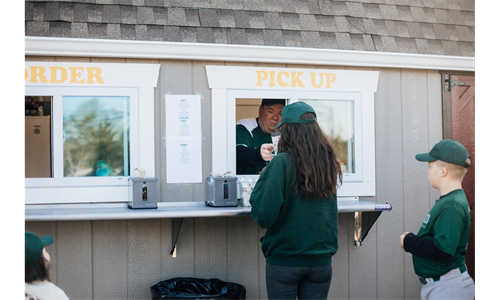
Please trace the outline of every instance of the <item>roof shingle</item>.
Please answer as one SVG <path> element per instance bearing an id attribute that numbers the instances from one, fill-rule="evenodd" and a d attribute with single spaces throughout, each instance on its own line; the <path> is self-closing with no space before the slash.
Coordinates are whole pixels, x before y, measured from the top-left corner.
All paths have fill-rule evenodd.
<path id="1" fill-rule="evenodd" d="M 105 39 L 141 40 L 204 43 L 266 45 L 286 47 L 302 47 L 335 49 L 457 55 L 474 55 L 475 4 L 472 0 L 307 0 L 30 0 L 25 0 L 25 35 L 42 36 Z"/>

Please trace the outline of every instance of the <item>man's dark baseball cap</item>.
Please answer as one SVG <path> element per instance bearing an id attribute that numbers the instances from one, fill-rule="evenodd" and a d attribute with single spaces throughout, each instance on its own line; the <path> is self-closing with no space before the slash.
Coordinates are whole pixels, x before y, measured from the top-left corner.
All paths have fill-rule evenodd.
<path id="1" fill-rule="evenodd" d="M 285 105 L 285 99 L 262 99 L 261 107 L 262 106 L 269 106 L 278 104 Z"/>
<path id="2" fill-rule="evenodd" d="M 299 101 L 285 106 L 282 111 L 282 122 L 278 124 L 275 128 L 278 129 L 283 124 L 289 124 L 293 123 L 298 124 L 311 124 L 316 122 L 317 118 L 307 119 L 301 119 L 300 117 L 305 113 L 313 113 L 316 117 L 316 114 L 313 108 L 305 102 Z"/>
<path id="3" fill-rule="evenodd" d="M 465 161 L 470 157 L 466 148 L 460 143 L 456 140 L 444 139 L 439 142 L 433 147 L 429 153 L 422 153 L 415 156 L 418 161 L 425 162 L 430 162 L 438 160 L 458 165 L 467 168 L 471 165 Z"/>

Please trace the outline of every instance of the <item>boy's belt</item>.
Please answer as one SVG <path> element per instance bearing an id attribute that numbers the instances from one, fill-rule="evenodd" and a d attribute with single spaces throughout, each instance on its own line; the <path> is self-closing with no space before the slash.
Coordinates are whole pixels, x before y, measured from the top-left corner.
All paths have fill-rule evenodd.
<path id="1" fill-rule="evenodd" d="M 443 275 L 435 277 L 429 278 L 419 277 L 420 282 L 425 285 L 425 284 L 435 282 L 442 280 L 450 279 L 455 277 L 458 276 L 463 273 L 467 270 L 465 265 L 463 265 L 458 268 L 454 269 Z"/>

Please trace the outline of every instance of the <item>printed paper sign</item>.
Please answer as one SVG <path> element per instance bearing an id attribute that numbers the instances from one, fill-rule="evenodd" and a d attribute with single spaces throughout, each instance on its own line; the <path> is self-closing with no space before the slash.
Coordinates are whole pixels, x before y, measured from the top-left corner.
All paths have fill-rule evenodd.
<path id="1" fill-rule="evenodd" d="M 202 182 L 202 163 L 201 159 L 202 155 L 201 148 L 201 95 L 165 95 L 166 119 L 166 159 L 167 183 L 197 183 Z"/>

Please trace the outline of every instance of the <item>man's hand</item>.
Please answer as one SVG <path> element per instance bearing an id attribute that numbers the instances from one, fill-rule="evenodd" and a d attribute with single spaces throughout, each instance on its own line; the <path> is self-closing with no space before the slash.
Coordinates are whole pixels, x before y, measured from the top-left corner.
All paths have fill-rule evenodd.
<path id="1" fill-rule="evenodd" d="M 404 232 L 400 237 L 400 244 L 402 249 L 404 250 L 404 240 L 405 236 L 410 232 Z"/>
<path id="2" fill-rule="evenodd" d="M 269 143 L 270 144 L 262 144 L 260 149 L 260 153 L 264 161 L 269 161 L 272 159 L 271 154 L 273 152 L 274 148 L 273 144 Z"/>

